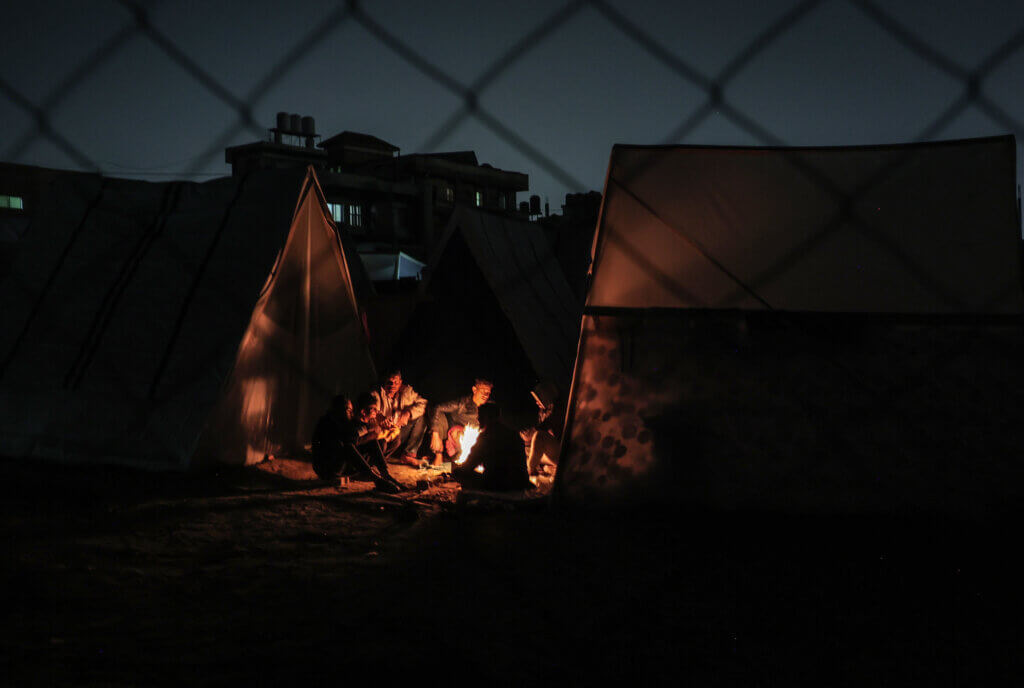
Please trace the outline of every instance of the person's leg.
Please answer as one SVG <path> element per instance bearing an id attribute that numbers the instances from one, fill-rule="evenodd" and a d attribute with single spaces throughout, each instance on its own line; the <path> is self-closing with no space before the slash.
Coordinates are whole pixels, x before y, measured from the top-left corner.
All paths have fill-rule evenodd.
<path id="1" fill-rule="evenodd" d="M 387 468 L 387 463 L 384 459 L 384 454 L 379 443 L 376 439 L 354 446 L 348 445 L 350 449 L 349 453 L 350 459 L 360 470 L 366 472 L 372 477 L 377 489 L 388 492 L 396 492 L 406 487 L 392 477 Z"/>
<path id="2" fill-rule="evenodd" d="M 402 428 L 400 436 L 400 456 L 407 459 L 411 458 L 415 463 L 417 461 L 421 445 L 426 429 L 426 420 L 425 416 L 420 416 Z"/>
<path id="3" fill-rule="evenodd" d="M 392 476 L 389 472 L 386 461 L 379 442 L 375 441 L 370 441 L 358 446 L 358 449 L 367 464 L 373 468 L 375 477 L 380 476 L 376 479 L 378 488 L 384 487 L 388 487 L 400 489 L 406 488 Z M 392 488 L 385 491 L 397 491 Z"/>
<path id="4" fill-rule="evenodd" d="M 447 415 L 443 413 L 439 413 L 432 426 L 430 436 L 428 439 L 434 459 L 433 463 L 436 465 L 443 463 L 443 459 L 445 452 L 445 445 L 447 438 L 449 427 L 449 419 Z M 437 437 L 435 446 L 435 433 Z"/>
<path id="5" fill-rule="evenodd" d="M 533 425 L 520 430 L 519 434 L 523 441 L 524 445 L 524 450 L 528 457 L 531 450 L 534 436 L 537 434 L 538 430 Z"/>
<path id="6" fill-rule="evenodd" d="M 316 475 L 322 480 L 330 482 L 336 481 L 343 471 L 345 461 L 343 456 L 340 455 L 340 451 L 332 451 L 328 449 L 320 449 L 314 453 L 312 467 Z"/>
<path id="7" fill-rule="evenodd" d="M 345 448 L 345 462 L 354 474 L 363 474 L 368 475 L 375 479 L 379 477 L 379 470 L 370 464 L 362 450 L 365 449 L 365 445 L 355 446 L 346 443 Z"/>
<path id="8" fill-rule="evenodd" d="M 560 442 L 552 435 L 548 432 L 542 431 L 536 433 L 531 444 L 527 466 L 529 475 L 538 475 L 542 464 L 557 466 L 560 450 Z"/>

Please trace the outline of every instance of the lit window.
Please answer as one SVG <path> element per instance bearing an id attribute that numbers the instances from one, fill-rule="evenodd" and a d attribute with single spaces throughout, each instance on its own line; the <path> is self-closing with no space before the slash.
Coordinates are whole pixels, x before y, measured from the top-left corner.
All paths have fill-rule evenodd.
<path id="1" fill-rule="evenodd" d="M 362 219 L 361 206 L 353 204 L 354 205 L 348 205 L 348 224 L 354 227 L 362 227 Z"/>
<path id="2" fill-rule="evenodd" d="M 0 195 L 0 208 L 6 208 L 18 210 L 24 210 L 23 198 L 19 196 Z"/>
<path id="3" fill-rule="evenodd" d="M 332 218 L 336 223 L 342 222 L 343 212 L 343 205 L 336 203 L 327 203 L 328 208 Z"/>
<path id="4" fill-rule="evenodd" d="M 454 190 L 450 187 L 445 187 L 442 189 L 441 196 L 442 200 L 447 203 L 452 203 L 454 200 Z"/>
<path id="5" fill-rule="evenodd" d="M 480 191 L 476 191 L 475 194 L 475 205 L 478 207 L 482 206 L 482 192 Z"/>

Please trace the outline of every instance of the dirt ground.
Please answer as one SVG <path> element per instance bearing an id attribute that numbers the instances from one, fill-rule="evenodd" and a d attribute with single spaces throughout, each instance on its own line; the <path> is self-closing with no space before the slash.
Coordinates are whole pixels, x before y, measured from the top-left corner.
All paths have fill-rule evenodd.
<path id="1" fill-rule="evenodd" d="M 705 685 L 1007 685 L 1024 675 L 1018 518 L 981 524 L 937 518 L 806 516 L 668 511 L 622 512 L 562 512 L 536 500 L 514 509 L 484 504 L 459 507 L 456 486 L 444 483 L 390 497 L 375 494 L 367 482 L 332 488 L 317 482 L 304 464 L 275 461 L 257 468 L 181 474 L 17 462 L 3 461 L 2 499 L 4 604 L 0 680 L 11 686 L 282 685 L 373 680 L 382 682 L 520 684 L 548 679 L 583 684 L 665 682 Z M 411 486 L 425 473 L 401 468 L 397 476 Z"/>

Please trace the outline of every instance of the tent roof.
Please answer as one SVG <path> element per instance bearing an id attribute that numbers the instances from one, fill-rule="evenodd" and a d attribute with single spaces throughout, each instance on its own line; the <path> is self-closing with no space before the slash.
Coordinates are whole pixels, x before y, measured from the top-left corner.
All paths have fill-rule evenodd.
<path id="1" fill-rule="evenodd" d="M 580 307 L 567 283 L 542 227 L 511 217 L 459 206 L 451 217 L 428 265 L 435 266 L 455 236 L 460 236 L 464 240 L 520 341 L 524 351 L 536 371 L 542 378 L 567 385 L 572 373 L 573 357 L 579 332 Z M 423 288 L 428 290 L 433 270 L 427 269 Z"/>
<path id="2" fill-rule="evenodd" d="M 1024 309 L 1018 248 L 1020 240 L 1015 192 L 1015 143 L 1012 135 L 994 138 L 907 145 L 817 148 L 762 148 L 675 146 L 652 147 L 616 145 L 612 152 L 594 247 L 593 278 L 587 307 L 737 308 L 811 311 L 921 313 L 1020 313 Z"/>

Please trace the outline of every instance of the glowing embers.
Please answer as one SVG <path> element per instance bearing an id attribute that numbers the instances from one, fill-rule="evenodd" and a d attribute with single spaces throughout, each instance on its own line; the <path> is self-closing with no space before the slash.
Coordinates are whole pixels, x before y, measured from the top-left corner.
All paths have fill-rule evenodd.
<path id="1" fill-rule="evenodd" d="M 460 465 L 464 464 L 468 457 L 480 434 L 480 428 L 474 425 L 467 425 L 464 429 L 461 440 L 461 450 L 459 456 L 455 461 L 455 464 Z M 475 468 L 476 473 L 484 473 L 484 466 L 480 465 Z"/>

